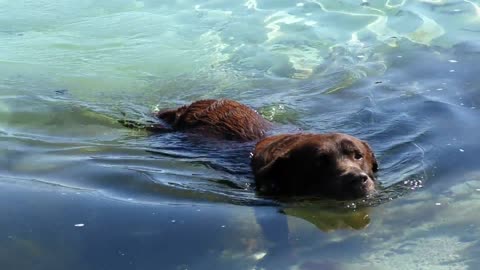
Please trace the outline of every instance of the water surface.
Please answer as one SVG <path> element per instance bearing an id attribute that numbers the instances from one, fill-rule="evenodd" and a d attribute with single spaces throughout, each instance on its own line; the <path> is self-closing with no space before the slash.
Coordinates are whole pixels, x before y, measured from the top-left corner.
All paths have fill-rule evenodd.
<path id="1" fill-rule="evenodd" d="M 479 151 L 480 105 L 480 3 L 472 0 L 454 1 L 433 0 L 323 1 L 192 1 L 16 1 L 0 1 L 0 173 L 0 268 L 5 269 L 404 269 L 478 269 L 479 251 L 480 169 L 477 156 Z M 278 126 L 277 132 L 346 132 L 370 142 L 381 164 L 378 178 L 382 186 L 379 196 L 358 202 L 332 202 L 314 199 L 284 203 L 255 195 L 248 161 L 253 144 L 208 140 L 179 133 L 152 135 L 140 130 L 129 130 L 118 124 L 117 119 L 151 120 L 150 113 L 156 109 L 182 105 L 203 98 L 231 98 L 252 106 Z"/>

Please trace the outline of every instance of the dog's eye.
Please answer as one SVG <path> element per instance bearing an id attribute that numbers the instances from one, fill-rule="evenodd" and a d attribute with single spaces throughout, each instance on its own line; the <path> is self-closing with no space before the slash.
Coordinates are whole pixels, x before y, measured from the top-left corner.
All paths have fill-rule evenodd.
<path id="1" fill-rule="evenodd" d="M 354 156 L 354 157 L 356 160 L 360 160 L 364 158 L 363 157 L 362 153 L 358 152 L 359 151 L 355 151 Z"/>

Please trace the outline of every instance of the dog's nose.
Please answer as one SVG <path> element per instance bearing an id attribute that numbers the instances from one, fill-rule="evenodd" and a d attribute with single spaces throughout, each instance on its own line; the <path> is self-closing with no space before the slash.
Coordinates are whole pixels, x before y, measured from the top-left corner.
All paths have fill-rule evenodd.
<path id="1" fill-rule="evenodd" d="M 359 177 L 360 181 L 363 183 L 367 182 L 369 177 L 368 176 L 366 173 L 360 173 L 358 177 Z"/>
<path id="2" fill-rule="evenodd" d="M 345 175 L 348 180 L 352 183 L 357 183 L 364 184 L 368 181 L 369 177 L 366 173 L 362 172 L 353 172 Z"/>

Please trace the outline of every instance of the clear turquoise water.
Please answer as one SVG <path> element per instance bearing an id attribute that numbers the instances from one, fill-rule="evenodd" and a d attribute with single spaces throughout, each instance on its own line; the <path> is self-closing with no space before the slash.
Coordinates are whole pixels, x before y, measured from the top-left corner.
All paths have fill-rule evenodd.
<path id="1" fill-rule="evenodd" d="M 326 1 L 197 1 L 0 1 L 0 233 L 0 269 L 478 269 L 480 192 L 479 139 L 480 121 L 480 3 L 475 0 L 451 1 L 438 0 Z M 127 130 L 115 122 L 121 118 L 148 120 L 153 109 L 185 104 L 199 98 L 233 98 L 258 109 L 264 116 L 278 123 L 280 133 L 298 129 L 314 132 L 341 131 L 369 141 L 380 159 L 382 191 L 377 198 L 356 202 L 303 201 L 282 204 L 256 197 L 247 160 L 252 144 L 187 140 L 183 134 L 149 135 L 141 131 Z"/>

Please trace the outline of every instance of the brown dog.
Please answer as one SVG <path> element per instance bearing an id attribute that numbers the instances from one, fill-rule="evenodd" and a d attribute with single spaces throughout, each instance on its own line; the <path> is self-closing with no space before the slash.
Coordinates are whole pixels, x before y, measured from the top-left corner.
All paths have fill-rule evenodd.
<path id="1" fill-rule="evenodd" d="M 155 132 L 168 131 L 184 131 L 228 140 L 247 141 L 257 140 L 265 137 L 266 133 L 272 126 L 270 122 L 266 120 L 254 110 L 247 106 L 236 101 L 224 99 L 217 100 L 211 99 L 206 100 L 200 100 L 178 108 L 165 110 L 155 113 L 156 117 L 164 121 L 168 126 L 160 124 L 154 124 L 148 125 L 144 128 Z"/>
<path id="2" fill-rule="evenodd" d="M 236 101 L 224 99 L 208 99 L 199 101 L 174 109 L 168 109 L 155 113 L 155 117 L 164 122 L 144 125 L 131 121 L 126 120 L 120 121 L 124 126 L 136 128 L 140 127 L 155 132 L 163 132 L 182 131 L 229 140 L 246 141 L 254 141 L 264 138 L 256 145 L 251 163 L 257 187 L 260 193 L 268 195 L 320 195 L 340 199 L 356 198 L 361 197 L 375 190 L 373 173 L 377 170 L 377 163 L 374 155 L 368 144 L 351 136 L 343 134 L 301 134 L 279 135 L 265 138 L 267 131 L 272 128 L 272 124 L 252 109 Z"/>
<path id="3" fill-rule="evenodd" d="M 251 162 L 252 167 L 257 187 L 260 193 L 267 195 L 278 195 L 282 196 L 297 195 L 319 195 L 337 199 L 352 199 L 365 196 L 375 190 L 375 181 L 374 174 L 378 167 L 376 159 L 370 147 L 367 143 L 346 134 L 333 133 L 331 134 L 292 134 L 272 136 L 262 140 L 256 145 Z"/>

